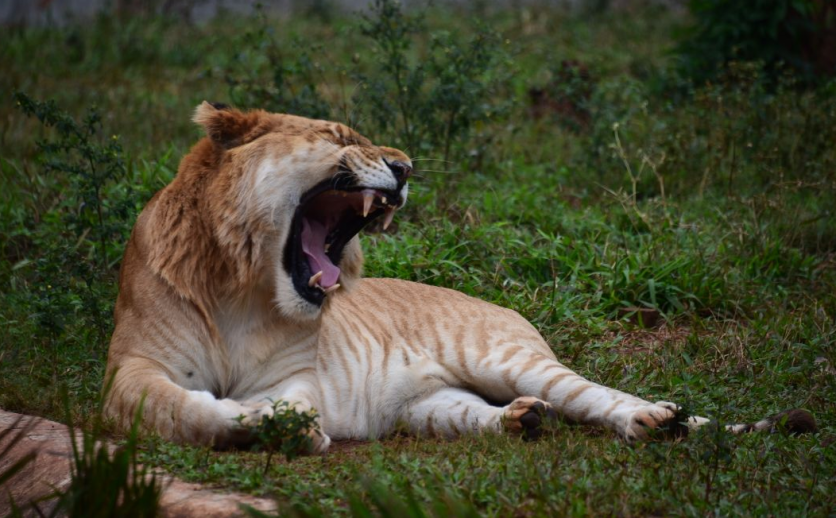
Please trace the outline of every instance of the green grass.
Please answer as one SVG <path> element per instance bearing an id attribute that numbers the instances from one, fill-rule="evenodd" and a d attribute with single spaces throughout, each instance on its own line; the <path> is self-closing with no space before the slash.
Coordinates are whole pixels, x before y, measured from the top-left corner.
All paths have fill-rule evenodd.
<path id="1" fill-rule="evenodd" d="M 529 444 L 512 437 L 478 436 L 450 442 L 408 438 L 398 438 L 334 451 L 325 457 L 307 458 L 274 465 L 265 475 L 260 455 L 248 453 L 218 454 L 207 450 L 156 444 L 148 450 L 148 457 L 189 480 L 232 485 L 240 489 L 278 498 L 287 513 L 291 508 L 303 515 L 342 513 L 362 517 L 350 507 L 353 498 L 362 498 L 383 515 L 405 502 L 411 493 L 421 502 L 459 504 L 489 516 L 572 516 L 624 514 L 628 515 L 783 514 L 819 514 L 832 504 L 828 467 L 834 461 L 832 449 L 811 438 L 800 439 L 774 435 L 751 436 L 718 445 L 710 436 L 697 437 L 681 443 L 653 443 L 630 448 L 608 436 L 561 427 L 545 439 Z M 425 515 L 446 516 L 443 511 Z"/>
<path id="2" fill-rule="evenodd" d="M 759 435 L 734 438 L 708 431 L 681 442 L 627 446 L 603 431 L 563 425 L 535 444 L 508 437 L 472 437 L 452 442 L 396 437 L 363 445 L 337 445 L 327 457 L 265 462 L 266 452 L 216 452 L 147 440 L 142 457 L 184 478 L 276 497 L 285 510 L 302 515 L 498 516 L 583 515 L 829 515 L 836 506 L 834 441 L 836 412 L 836 216 L 831 205 L 836 195 L 836 83 L 800 91 L 789 77 L 776 86 L 765 84 L 753 64 L 735 63 L 712 85 L 691 85 L 675 74 L 674 37 L 689 20 L 658 8 L 601 15 L 520 9 L 487 13 L 488 26 L 499 33 L 501 58 L 485 73 L 497 81 L 487 101 L 498 110 L 457 137 L 445 163 L 443 146 L 413 151 L 418 169 L 407 206 L 395 221 L 397 232 L 363 235 L 367 275 L 403 278 L 456 289 L 519 311 L 542 332 L 562 360 L 590 379 L 648 398 L 677 401 L 696 413 L 729 422 L 750 421 L 793 406 L 812 410 L 822 430 L 814 436 Z M 124 149 L 125 179 L 105 185 L 102 196 L 114 224 L 106 252 L 118 258 L 135 215 L 148 198 L 173 177 L 179 159 L 201 135 L 188 119 L 201 100 L 226 101 L 232 95 L 225 78 L 270 86 L 271 54 L 292 71 L 290 88 L 302 88 L 304 73 L 336 119 L 352 121 L 380 143 L 401 145 L 398 129 L 376 125 L 372 106 L 351 94 L 363 89 L 357 77 L 383 77 L 370 41 L 359 33 L 356 17 L 344 15 L 325 22 L 315 17 L 269 20 L 231 18 L 195 26 L 164 18 L 102 19 L 82 27 L 12 29 L 0 45 L 0 119 L 0 326 L 0 408 L 62 420 L 61 389 L 67 387 L 77 417 L 93 411 L 102 382 L 111 319 L 91 316 L 90 307 L 108 316 L 116 296 L 117 264 L 98 267 L 96 242 L 66 223 L 79 213 L 78 186 L 67 175 L 49 169 L 35 142 L 57 136 L 17 109 L 10 94 L 20 90 L 37 99 L 52 99 L 77 119 L 94 103 L 102 116 L 101 143 L 116 133 Z M 573 128 L 554 116 L 533 120 L 527 109 L 529 87 L 549 88 L 562 60 L 578 60 L 590 68 L 591 95 L 580 102 L 591 118 L 587 126 Z M 441 31 L 467 38 L 477 29 L 463 21 L 471 14 L 429 10 L 408 55 L 412 67 L 430 50 L 430 36 Z M 643 329 L 619 318 L 619 307 L 651 307 L 664 316 L 661 328 Z M 91 281 L 71 265 L 94 264 Z M 294 58 L 302 50 L 311 62 Z"/>

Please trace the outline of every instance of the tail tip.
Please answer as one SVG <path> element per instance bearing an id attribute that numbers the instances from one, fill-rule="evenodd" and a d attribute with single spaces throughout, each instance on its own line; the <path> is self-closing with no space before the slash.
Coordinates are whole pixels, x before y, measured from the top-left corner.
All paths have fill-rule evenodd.
<path id="1" fill-rule="evenodd" d="M 815 433 L 819 430 L 814 416 L 807 410 L 797 408 L 788 410 L 778 413 L 768 419 L 772 425 L 772 429 L 777 430 L 793 435 L 797 435 L 811 433 Z"/>

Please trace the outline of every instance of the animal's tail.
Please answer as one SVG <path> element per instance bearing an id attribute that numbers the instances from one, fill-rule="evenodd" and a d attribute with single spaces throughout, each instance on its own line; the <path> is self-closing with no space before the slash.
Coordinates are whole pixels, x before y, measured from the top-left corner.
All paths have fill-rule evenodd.
<path id="1" fill-rule="evenodd" d="M 814 433 L 818 431 L 816 420 L 811 413 L 803 409 L 791 409 L 776 414 L 756 422 L 748 424 L 735 424 L 725 425 L 725 429 L 734 434 L 765 431 L 772 432 L 781 432 L 795 435 L 807 433 Z M 698 416 L 688 416 L 686 422 L 688 430 L 695 430 L 707 425 L 711 425 L 714 421 Z"/>

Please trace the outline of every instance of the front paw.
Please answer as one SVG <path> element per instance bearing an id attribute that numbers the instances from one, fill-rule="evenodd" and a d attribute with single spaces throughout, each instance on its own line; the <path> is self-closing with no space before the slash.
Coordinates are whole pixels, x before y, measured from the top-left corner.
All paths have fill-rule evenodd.
<path id="1" fill-rule="evenodd" d="M 240 404 L 240 411 L 237 419 L 244 427 L 254 427 L 259 425 L 264 418 L 269 418 L 273 416 L 275 412 L 274 405 L 268 402 L 245 401 Z"/>
<path id="2" fill-rule="evenodd" d="M 276 451 L 280 451 L 290 458 L 297 455 L 318 454 L 325 454 L 331 442 L 330 438 L 322 432 L 319 418 L 315 410 L 311 409 L 306 410 L 302 407 L 282 401 L 273 402 L 269 404 L 260 402 L 253 403 L 248 401 L 241 404 L 248 411 L 237 419 L 243 427 L 249 429 L 258 442 L 264 447 Z"/>
<path id="3" fill-rule="evenodd" d="M 657 403 L 641 407 L 627 414 L 624 420 L 623 427 L 620 431 L 621 435 L 627 442 L 632 443 L 639 441 L 646 441 L 653 438 L 666 439 L 681 437 L 687 435 L 688 429 L 687 425 L 683 424 L 687 420 L 687 416 L 683 415 L 679 406 L 669 402 L 657 402 Z"/>
<path id="4" fill-rule="evenodd" d="M 215 434 L 214 441 L 215 448 L 226 449 L 233 447 L 240 448 L 247 448 L 258 440 L 256 430 L 264 418 L 272 416 L 274 412 L 272 406 L 266 403 L 254 402 L 240 402 L 230 399 L 217 400 L 217 407 L 223 420 L 222 430 Z"/>
<path id="5" fill-rule="evenodd" d="M 311 448 L 309 453 L 315 455 L 324 455 L 330 447 L 331 441 L 330 437 L 323 432 L 318 428 L 308 432 L 308 436 L 311 441 Z"/>

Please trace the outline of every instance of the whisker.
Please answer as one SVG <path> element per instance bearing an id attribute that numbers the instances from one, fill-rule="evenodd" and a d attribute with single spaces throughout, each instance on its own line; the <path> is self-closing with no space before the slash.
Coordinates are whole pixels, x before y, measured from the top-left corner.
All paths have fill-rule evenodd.
<path id="1" fill-rule="evenodd" d="M 345 114 L 347 117 L 347 124 L 352 127 L 358 127 L 362 121 L 363 117 L 358 118 L 355 122 L 355 114 L 360 113 L 359 110 L 362 105 L 363 99 L 364 98 L 360 97 L 359 102 L 352 102 L 351 109 Z M 354 84 L 350 93 L 349 98 L 353 101 L 355 98 L 355 93 L 360 86 L 362 82 L 358 80 Z"/>
<path id="2" fill-rule="evenodd" d="M 413 162 L 418 161 L 433 161 L 450 163 L 454 163 L 453 161 L 441 159 L 432 158 L 424 157 L 410 157 L 410 158 Z"/>
<path id="3" fill-rule="evenodd" d="M 444 174 L 457 174 L 457 171 L 445 170 L 432 170 L 421 168 L 420 171 L 423 172 L 441 173 Z"/>

